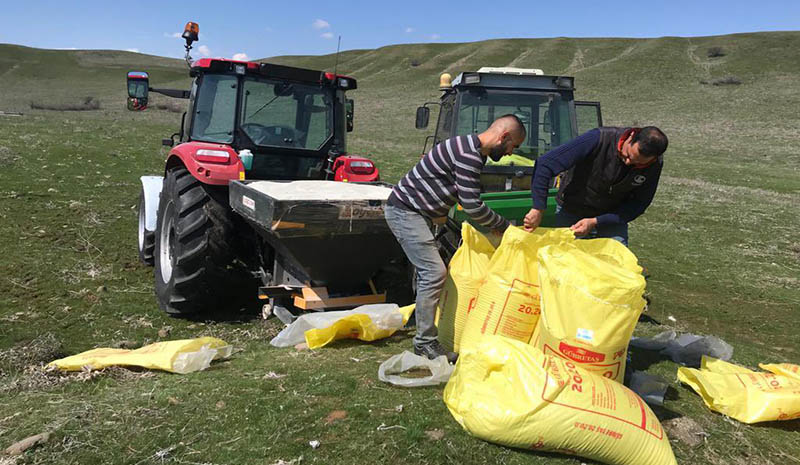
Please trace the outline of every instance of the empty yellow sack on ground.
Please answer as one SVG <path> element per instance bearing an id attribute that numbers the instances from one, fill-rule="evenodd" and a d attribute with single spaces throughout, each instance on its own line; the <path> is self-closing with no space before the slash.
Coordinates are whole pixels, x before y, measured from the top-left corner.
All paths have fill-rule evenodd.
<path id="1" fill-rule="evenodd" d="M 461 338 L 461 350 L 466 349 L 476 344 L 485 335 L 499 334 L 513 339 L 529 342 L 539 319 L 540 307 L 540 296 L 537 257 L 538 250 L 542 247 L 567 241 L 574 241 L 574 234 L 567 228 L 538 228 L 530 233 L 511 225 L 505 232 L 500 245 L 492 256 L 487 277 L 479 289 L 475 306 L 470 310 Z"/>
<path id="2" fill-rule="evenodd" d="M 462 225 L 462 242 L 450 261 L 448 269 L 448 276 L 442 291 L 438 307 L 439 316 L 437 324 L 439 341 L 447 350 L 459 352 L 462 332 L 469 312 L 475 305 L 479 289 L 488 272 L 490 259 L 496 249 L 485 236 L 465 221 Z"/>
<path id="3" fill-rule="evenodd" d="M 628 343 L 646 303 L 643 296 L 646 283 L 634 255 L 621 244 L 617 247 L 607 242 L 596 243 L 592 239 L 543 247 L 539 251 L 539 277 L 542 299 L 541 315 L 532 344 L 546 354 L 571 360 L 585 369 L 621 383 L 624 377 Z"/>
<path id="4" fill-rule="evenodd" d="M 79 371 L 86 367 L 96 370 L 112 366 L 135 366 L 183 374 L 208 368 L 212 360 L 229 357 L 233 348 L 223 340 L 211 337 L 200 338 L 159 342 L 145 346 L 135 350 L 107 348 L 98 348 L 51 362 L 47 366 L 53 366 L 66 371 Z"/>
<path id="5" fill-rule="evenodd" d="M 308 313 L 303 315 L 286 327 L 270 341 L 271 345 L 277 347 L 291 347 L 304 342 L 312 349 L 320 348 L 336 340 L 345 339 L 357 339 L 369 342 L 391 336 L 406 324 L 414 310 L 414 304 L 400 308 L 395 304 L 371 304 L 360 306 L 352 310 Z"/>
<path id="6" fill-rule="evenodd" d="M 689 386 L 702 397 L 705 404 L 712 410 L 748 424 L 767 421 L 782 420 L 791 420 L 800 418 L 800 379 L 771 373 L 756 372 L 721 360 L 703 356 L 700 369 L 682 367 L 678 369 L 678 379 Z"/>
<path id="7" fill-rule="evenodd" d="M 399 326 L 381 317 L 376 317 L 368 312 L 352 314 L 337 320 L 328 327 L 311 329 L 305 331 L 304 335 L 306 343 L 310 349 L 320 348 L 336 340 L 343 339 L 357 339 L 369 342 L 389 337 L 406 324 L 414 310 L 415 304 L 398 308 L 395 312 L 400 314 L 401 318 Z"/>
<path id="8" fill-rule="evenodd" d="M 533 346 L 498 336 L 487 336 L 473 349 L 464 349 L 444 392 L 444 400 L 454 418 L 471 434 L 487 441 L 524 449 L 566 453 L 618 465 L 675 465 L 676 461 L 667 437 L 658 419 L 643 400 L 625 386 L 585 370 L 568 360 L 547 356 Z"/>

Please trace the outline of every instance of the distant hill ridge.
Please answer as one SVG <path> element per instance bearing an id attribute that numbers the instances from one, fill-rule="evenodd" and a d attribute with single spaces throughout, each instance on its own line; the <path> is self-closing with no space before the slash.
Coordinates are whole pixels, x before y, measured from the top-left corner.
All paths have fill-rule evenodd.
<path id="1" fill-rule="evenodd" d="M 797 157 L 789 150 L 798 135 L 796 108 L 800 107 L 800 31 L 751 33 L 703 37 L 667 37 L 647 39 L 599 38 L 503 39 L 464 43 L 439 43 L 392 45 L 370 50 L 351 50 L 340 53 L 337 72 L 358 78 L 359 88 L 351 94 L 356 101 L 356 129 L 349 139 L 351 150 L 367 154 L 379 154 L 392 169 L 405 170 L 409 159 L 420 149 L 425 132 L 413 129 L 415 106 L 438 98 L 439 73 L 475 70 L 482 66 L 511 66 L 543 69 L 545 73 L 576 76 L 577 98 L 602 101 L 605 124 L 658 124 L 681 140 L 731 151 L 732 141 L 744 149 L 736 154 L 747 157 L 758 138 L 771 137 L 785 142 L 786 157 Z M 149 71 L 153 86 L 187 88 L 190 82 L 184 61 L 124 51 L 89 50 L 44 50 L 0 43 L 0 111 L 30 111 L 30 102 L 42 100 L 71 103 L 91 96 L 101 102 L 103 112 L 124 112 L 126 70 L 137 69 Z M 335 54 L 316 56 L 280 56 L 263 59 L 267 62 L 332 71 L 336 62 Z M 178 115 L 174 114 L 163 121 L 177 121 Z M 136 115 L 136 120 L 148 121 L 146 115 Z"/>

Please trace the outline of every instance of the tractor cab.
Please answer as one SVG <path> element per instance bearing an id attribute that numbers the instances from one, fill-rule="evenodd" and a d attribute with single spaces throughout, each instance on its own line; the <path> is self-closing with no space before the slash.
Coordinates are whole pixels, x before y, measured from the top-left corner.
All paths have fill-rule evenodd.
<path id="1" fill-rule="evenodd" d="M 424 140 L 423 153 L 436 144 L 450 137 L 483 132 L 496 118 L 509 114 L 517 116 L 525 126 L 527 133 L 526 139 L 513 153 L 496 162 L 488 159 L 481 174 L 481 197 L 488 207 L 517 225 L 521 225 L 524 217 L 532 205 L 530 186 L 535 164 L 538 157 L 578 136 L 584 132 L 602 125 L 600 102 L 575 101 L 574 96 L 574 78 L 566 76 L 548 76 L 538 69 L 498 68 L 483 67 L 476 72 L 463 72 L 454 79 L 448 74 L 443 74 L 440 79 L 441 96 L 439 102 L 429 102 L 417 108 L 416 125 L 418 129 L 427 128 L 430 117 L 430 106 L 440 106 L 435 132 Z M 460 243 L 462 222 L 471 220 L 457 204 L 450 210 L 446 223 L 434 231 L 442 254 L 448 261 Z M 555 214 L 558 176 L 548 194 L 547 207 L 542 222 L 543 227 L 551 225 Z M 484 229 L 473 223 L 480 230 Z"/>
<path id="2" fill-rule="evenodd" d="M 127 77 L 129 110 L 143 110 L 147 108 L 148 92 L 156 92 L 170 97 L 188 99 L 188 108 L 182 117 L 181 130 L 162 142 L 171 147 L 170 156 L 178 157 L 203 183 L 225 185 L 231 180 L 249 179 L 272 180 L 316 180 L 327 179 L 361 181 L 379 181 L 379 171 L 369 159 L 347 156 L 346 133 L 353 130 L 353 101 L 346 98 L 346 92 L 357 88 L 356 79 L 332 73 L 266 63 L 210 58 L 192 60 L 189 54 L 192 42 L 197 40 L 198 28 L 195 23 L 188 23 L 184 34 L 190 75 L 193 79 L 190 90 L 150 88 L 147 73 L 140 71 L 130 71 Z"/>
<path id="3" fill-rule="evenodd" d="M 252 165 L 245 168 L 247 179 L 299 180 L 306 179 L 324 179 L 330 158 L 346 153 L 346 132 L 351 129 L 352 114 L 348 114 L 345 92 L 356 88 L 356 81 L 352 78 L 322 72 L 270 64 L 211 59 L 202 59 L 193 63 L 191 73 L 195 77 L 190 93 L 189 111 L 184 122 L 186 129 L 181 136 L 182 141 L 197 141 L 229 146 L 238 152 L 245 150 L 253 154 Z"/>
<path id="4" fill-rule="evenodd" d="M 430 141 L 434 144 L 457 135 L 476 134 L 486 130 L 495 119 L 506 114 L 513 114 L 523 122 L 527 131 L 527 138 L 513 154 L 503 157 L 498 163 L 488 159 L 481 178 L 483 192 L 514 191 L 529 190 L 535 160 L 543 154 L 588 130 L 602 125 L 599 102 L 582 102 L 574 100 L 574 78 L 565 76 L 547 76 L 539 69 L 499 68 L 484 67 L 475 72 L 462 73 L 452 80 L 449 74 L 442 75 L 440 82 L 441 97 L 439 102 L 430 102 L 418 108 L 416 126 L 419 130 L 428 126 L 429 105 L 440 105 L 440 110 L 434 134 L 426 138 L 423 153 L 428 150 Z"/>

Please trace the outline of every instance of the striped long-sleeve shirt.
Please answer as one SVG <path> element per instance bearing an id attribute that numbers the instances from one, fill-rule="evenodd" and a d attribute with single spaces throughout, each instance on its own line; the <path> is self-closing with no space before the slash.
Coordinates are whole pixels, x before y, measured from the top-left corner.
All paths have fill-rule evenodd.
<path id="1" fill-rule="evenodd" d="M 480 175 L 486 159 L 479 153 L 480 141 L 475 134 L 450 138 L 436 145 L 400 181 L 393 189 L 388 202 L 394 206 L 414 211 L 431 218 L 444 217 L 453 205 L 459 203 L 472 219 L 485 227 L 502 231 L 510 224 L 508 220 L 489 209 L 480 198 Z"/>

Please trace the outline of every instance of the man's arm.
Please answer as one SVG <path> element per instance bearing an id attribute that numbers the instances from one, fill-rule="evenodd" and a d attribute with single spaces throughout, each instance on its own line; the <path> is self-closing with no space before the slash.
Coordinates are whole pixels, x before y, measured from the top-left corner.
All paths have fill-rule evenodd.
<path id="1" fill-rule="evenodd" d="M 547 194 L 553 178 L 560 173 L 567 170 L 581 161 L 589 155 L 600 140 L 600 133 L 598 129 L 592 129 L 569 142 L 553 149 L 537 159 L 532 177 L 531 188 L 534 208 L 542 210 L 546 209 Z"/>
<path id="2" fill-rule="evenodd" d="M 593 129 L 566 143 L 550 151 L 538 158 L 535 164 L 531 184 L 532 208 L 524 219 L 525 228 L 532 231 L 538 227 L 547 205 L 547 195 L 553 178 L 560 173 L 567 170 L 586 158 L 600 141 L 600 133 L 598 129 Z"/>
<path id="3" fill-rule="evenodd" d="M 632 221 L 642 214 L 648 208 L 652 201 L 656 192 L 660 176 L 660 170 L 656 175 L 651 177 L 645 184 L 632 191 L 628 198 L 615 210 L 597 217 L 597 225 L 628 223 Z"/>
<path id="4" fill-rule="evenodd" d="M 458 201 L 466 213 L 475 221 L 484 226 L 493 230 L 503 231 L 510 225 L 509 221 L 487 207 L 480 197 L 480 176 L 483 166 L 483 158 L 476 153 L 464 152 L 463 156 L 455 158 L 455 180 L 457 191 Z"/>

